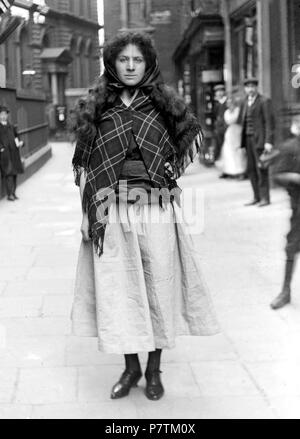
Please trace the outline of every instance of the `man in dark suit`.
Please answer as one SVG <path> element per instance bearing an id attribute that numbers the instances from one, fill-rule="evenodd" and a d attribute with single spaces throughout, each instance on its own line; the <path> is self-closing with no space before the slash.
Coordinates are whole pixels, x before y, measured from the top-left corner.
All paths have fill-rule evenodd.
<path id="1" fill-rule="evenodd" d="M 224 114 L 227 108 L 227 100 L 225 88 L 224 84 L 219 84 L 214 87 L 215 98 L 214 113 L 214 127 L 216 143 L 215 160 L 217 160 L 220 156 L 221 151 L 224 140 L 224 137 L 226 129 L 226 124 L 224 118 Z"/>
<path id="2" fill-rule="evenodd" d="M 258 204 L 261 208 L 270 204 L 270 198 L 269 175 L 268 169 L 261 169 L 259 166 L 259 158 L 264 151 L 271 152 L 273 148 L 274 134 L 274 119 L 270 99 L 263 96 L 258 93 L 258 80 L 255 78 L 247 78 L 244 82 L 246 98 L 242 104 L 240 116 L 240 123 L 243 127 L 242 134 L 242 147 L 246 148 L 248 163 L 248 175 L 253 189 L 254 197 L 250 202 L 246 204 L 247 206 Z"/>

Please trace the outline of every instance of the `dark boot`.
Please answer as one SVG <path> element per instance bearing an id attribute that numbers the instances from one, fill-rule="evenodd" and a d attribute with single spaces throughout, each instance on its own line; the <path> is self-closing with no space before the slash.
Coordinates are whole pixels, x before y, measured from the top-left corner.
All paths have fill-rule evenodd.
<path id="1" fill-rule="evenodd" d="M 153 352 L 149 353 L 147 366 L 145 374 L 146 381 L 146 385 L 145 394 L 148 399 L 153 400 L 158 400 L 162 397 L 164 393 L 164 389 L 160 379 L 160 373 L 161 375 L 160 367 L 161 349 L 157 349 Z"/>
<path id="2" fill-rule="evenodd" d="M 15 174 L 13 181 L 13 194 L 12 194 L 15 200 L 18 200 L 19 199 L 17 195 L 16 197 L 17 180 L 17 176 Z"/>
<path id="3" fill-rule="evenodd" d="M 294 259 L 292 260 L 287 260 L 285 269 L 285 273 L 284 284 L 282 290 L 282 292 L 273 300 L 271 304 L 271 308 L 275 310 L 279 309 L 283 307 L 291 301 L 291 289 L 290 287 L 295 263 Z"/>
<path id="4" fill-rule="evenodd" d="M 5 177 L 6 188 L 7 196 L 7 200 L 12 201 L 16 200 L 15 199 L 13 195 L 14 189 L 14 177 L 13 175 L 9 175 Z"/>
<path id="5" fill-rule="evenodd" d="M 270 305 L 273 310 L 275 310 L 279 309 L 283 307 L 291 301 L 291 297 L 290 290 L 286 289 L 287 290 L 283 290 L 272 302 L 271 305 Z"/>
<path id="6" fill-rule="evenodd" d="M 136 387 L 138 382 L 142 376 L 141 368 L 137 354 L 126 354 L 125 359 L 126 367 L 118 382 L 113 386 L 111 393 L 111 398 L 116 399 L 124 397 L 128 395 L 132 387 Z"/>

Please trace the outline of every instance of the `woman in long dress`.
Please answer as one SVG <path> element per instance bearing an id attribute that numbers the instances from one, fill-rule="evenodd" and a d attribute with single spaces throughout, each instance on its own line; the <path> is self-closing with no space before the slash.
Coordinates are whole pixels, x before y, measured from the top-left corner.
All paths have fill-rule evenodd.
<path id="1" fill-rule="evenodd" d="M 216 162 L 216 167 L 222 171 L 221 176 L 232 177 L 234 178 L 241 177 L 245 174 L 247 165 L 245 151 L 241 147 L 242 126 L 237 123 L 240 112 L 240 108 L 234 97 L 228 98 L 228 107 L 224 114 L 224 118 L 227 128 L 225 132 L 224 141 L 222 148 L 220 160 Z"/>
<path id="2" fill-rule="evenodd" d="M 139 33 L 124 33 L 105 44 L 104 53 L 105 72 L 88 98 L 79 105 L 78 137 L 73 160 L 76 182 L 80 186 L 83 214 L 81 231 L 83 238 L 79 255 L 72 317 L 74 334 L 81 336 L 97 336 L 99 349 L 104 352 L 125 355 L 125 370 L 110 392 L 113 399 L 125 397 L 142 376 L 138 352 L 149 352 L 145 375 L 146 381 L 145 395 L 152 400 L 159 400 L 165 392 L 160 377 L 161 350 L 174 348 L 176 335 L 211 335 L 218 332 L 218 326 L 209 296 L 201 274 L 189 234 L 184 225 L 178 221 L 180 190 L 175 182 L 193 157 L 196 145 L 195 140 L 202 133 L 198 123 L 182 100 L 161 80 L 156 53 L 149 37 Z"/>

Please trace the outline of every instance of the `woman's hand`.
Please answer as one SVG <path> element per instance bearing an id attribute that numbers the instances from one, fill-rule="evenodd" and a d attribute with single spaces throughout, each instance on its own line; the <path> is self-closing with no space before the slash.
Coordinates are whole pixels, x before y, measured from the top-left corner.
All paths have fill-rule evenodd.
<path id="1" fill-rule="evenodd" d="M 81 229 L 82 239 L 86 242 L 90 240 L 89 231 L 89 221 L 87 213 L 83 213 L 82 223 L 81 225 Z"/>
<path id="2" fill-rule="evenodd" d="M 168 162 L 165 162 L 165 170 L 171 174 L 173 171 L 172 165 Z"/>
<path id="3" fill-rule="evenodd" d="M 15 140 L 15 142 L 18 149 L 19 147 L 19 149 L 23 147 L 24 146 L 24 142 L 19 140 L 20 139 L 16 137 Z"/>

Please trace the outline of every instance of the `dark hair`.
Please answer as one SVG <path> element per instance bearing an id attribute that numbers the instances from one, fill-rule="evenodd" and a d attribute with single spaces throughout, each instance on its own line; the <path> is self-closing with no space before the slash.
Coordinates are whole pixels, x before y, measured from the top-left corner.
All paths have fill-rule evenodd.
<path id="1" fill-rule="evenodd" d="M 130 44 L 137 46 L 143 55 L 145 59 L 146 63 L 146 69 L 150 68 L 156 61 L 157 55 L 152 43 L 151 39 L 148 35 L 140 33 L 134 32 L 123 32 L 114 37 L 113 39 L 105 43 L 103 53 L 103 58 L 104 64 L 108 64 L 111 68 L 115 69 L 115 63 L 118 55 L 124 48 Z"/>

